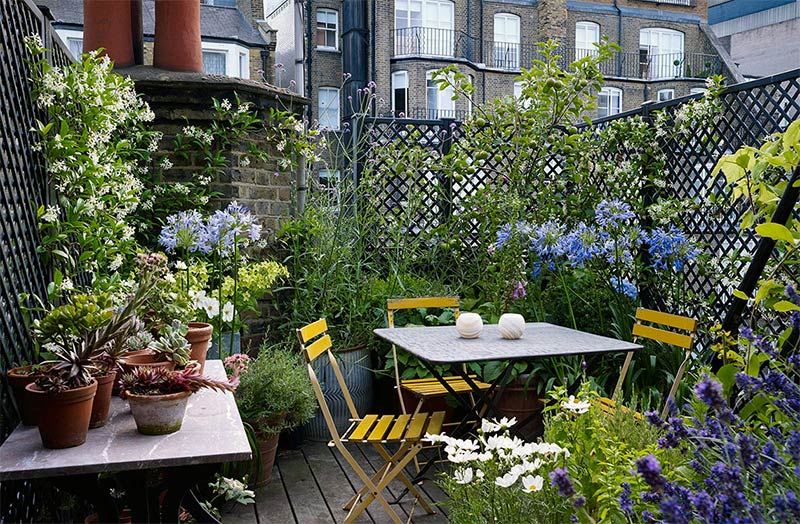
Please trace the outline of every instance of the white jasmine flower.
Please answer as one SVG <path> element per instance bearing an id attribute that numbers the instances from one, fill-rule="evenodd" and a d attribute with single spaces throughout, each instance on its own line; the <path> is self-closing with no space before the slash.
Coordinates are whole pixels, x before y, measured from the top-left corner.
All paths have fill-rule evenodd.
<path id="1" fill-rule="evenodd" d="M 222 320 L 225 322 L 231 322 L 234 317 L 234 308 L 232 302 L 227 302 L 224 306 L 222 310 Z"/>
<path id="2" fill-rule="evenodd" d="M 167 157 L 163 157 L 160 162 L 160 165 L 161 169 L 165 170 L 169 170 L 173 167 L 173 163 Z"/>
<path id="3" fill-rule="evenodd" d="M 529 492 L 536 492 L 541 490 L 543 486 L 543 477 L 539 475 L 535 476 L 528 475 L 522 478 L 521 481 L 525 490 Z"/>
<path id="4" fill-rule="evenodd" d="M 180 260 L 175 263 L 175 268 L 178 270 L 186 270 L 188 267 L 184 261 L 180 261 Z"/>
<path id="5" fill-rule="evenodd" d="M 70 291 L 74 290 L 74 284 L 72 280 L 68 277 L 64 277 L 61 283 L 60 289 L 63 291 Z"/>
<path id="6" fill-rule="evenodd" d="M 231 103 L 228 99 L 224 99 L 221 104 L 222 109 L 227 111 L 231 109 Z"/>
<path id="7" fill-rule="evenodd" d="M 42 215 L 41 220 L 45 222 L 50 223 L 57 221 L 60 213 L 60 208 L 57 206 L 47 206 L 46 212 Z"/>
<path id="8" fill-rule="evenodd" d="M 561 407 L 566 410 L 577 414 L 581 414 L 586 412 L 589 410 L 590 404 L 588 401 L 582 401 L 576 400 L 575 395 L 570 395 L 569 400 L 561 402 Z"/>
<path id="9" fill-rule="evenodd" d="M 117 254 L 114 259 L 110 262 L 109 267 L 110 271 L 115 271 L 120 268 L 123 262 L 123 259 L 121 254 Z"/>
<path id="10" fill-rule="evenodd" d="M 463 469 L 459 469 L 454 472 L 454 478 L 457 484 L 468 484 L 473 481 L 474 475 L 473 471 L 471 467 L 468 467 Z"/>
<path id="11" fill-rule="evenodd" d="M 249 157 L 244 156 L 240 158 L 240 166 L 243 167 L 247 167 L 250 165 L 251 161 Z"/>

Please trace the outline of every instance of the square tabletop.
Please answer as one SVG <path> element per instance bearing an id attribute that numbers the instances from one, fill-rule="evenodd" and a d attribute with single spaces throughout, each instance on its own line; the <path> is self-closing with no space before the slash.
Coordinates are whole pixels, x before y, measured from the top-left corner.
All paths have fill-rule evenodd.
<path id="1" fill-rule="evenodd" d="M 485 324 L 479 337 L 472 339 L 461 338 L 454 326 L 383 328 L 373 330 L 377 336 L 405 350 L 419 358 L 435 364 L 449 364 L 493 360 L 522 360 L 549 357 L 611 352 L 624 352 L 642 349 L 640 345 L 616 339 L 588 333 L 547 323 L 536 322 L 527 324 L 522 338 L 514 340 L 502 339 L 496 324 Z"/>
<path id="2" fill-rule="evenodd" d="M 182 429 L 169 435 L 151 436 L 139 434 L 127 403 L 118 397 L 112 397 L 108 420 L 105 426 L 89 430 L 86 442 L 81 446 L 54 450 L 43 448 L 37 427 L 18 426 L 0 448 L 0 480 L 29 479 L 106 472 L 138 470 L 244 460 L 251 459 L 251 449 L 232 393 L 203 389 L 189 397 Z M 204 375 L 224 381 L 226 377 L 222 361 L 208 360 L 205 365 Z"/>

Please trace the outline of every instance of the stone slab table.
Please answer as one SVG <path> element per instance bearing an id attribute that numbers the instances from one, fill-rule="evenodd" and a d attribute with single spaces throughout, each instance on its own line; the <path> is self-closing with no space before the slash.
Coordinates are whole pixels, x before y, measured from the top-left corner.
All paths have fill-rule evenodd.
<path id="1" fill-rule="evenodd" d="M 141 490 L 147 472 L 158 470 L 160 479 L 166 478 L 174 486 L 182 485 L 175 492 L 186 492 L 220 463 L 248 460 L 252 457 L 250 446 L 232 393 L 203 389 L 190 396 L 181 430 L 168 435 L 152 436 L 139 434 L 127 402 L 113 396 L 106 425 L 89 431 L 85 444 L 71 448 L 54 450 L 43 448 L 37 427 L 18 426 L 0 448 L 0 481 L 47 478 L 72 491 L 78 484 L 97 478 L 97 474 L 113 472 L 125 473 L 132 480 L 131 491 Z M 205 375 L 217 379 L 226 380 L 222 361 L 209 359 L 205 366 Z M 166 520 L 173 520 L 171 513 Z"/>

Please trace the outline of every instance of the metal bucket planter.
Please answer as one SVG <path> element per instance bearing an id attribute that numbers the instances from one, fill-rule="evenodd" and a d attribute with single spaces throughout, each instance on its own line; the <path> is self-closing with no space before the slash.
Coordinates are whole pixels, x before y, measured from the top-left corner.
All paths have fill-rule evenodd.
<path id="1" fill-rule="evenodd" d="M 370 410 L 373 396 L 373 374 L 371 368 L 370 350 L 364 345 L 356 348 L 335 352 L 338 362 L 349 391 L 358 412 L 362 415 Z M 328 359 L 323 357 L 315 360 L 313 364 L 324 395 L 332 414 L 337 430 L 341 434 L 349 427 L 351 415 L 340 386 Z M 319 409 L 314 418 L 304 426 L 306 438 L 313 441 L 329 441 L 331 436 L 322 413 Z"/>
<path id="2" fill-rule="evenodd" d="M 231 355 L 231 332 L 223 332 L 220 337 L 213 336 L 210 347 L 208 348 L 207 359 L 213 359 L 220 360 L 220 353 L 226 358 Z M 238 331 L 233 334 L 233 354 L 241 354 L 241 335 Z"/>

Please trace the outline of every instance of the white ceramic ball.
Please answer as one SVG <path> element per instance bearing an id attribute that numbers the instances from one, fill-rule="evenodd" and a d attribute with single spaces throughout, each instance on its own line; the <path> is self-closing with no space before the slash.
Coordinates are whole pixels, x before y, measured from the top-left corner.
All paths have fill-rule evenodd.
<path id="1" fill-rule="evenodd" d="M 525 320 L 522 315 L 514 313 L 506 313 L 501 316 L 498 323 L 498 329 L 501 335 L 505 339 L 518 339 L 522 337 L 525 329 Z"/>
<path id="2" fill-rule="evenodd" d="M 461 313 L 456 322 L 456 328 L 461 337 L 471 339 L 479 336 L 483 328 L 483 322 L 480 315 L 476 313 Z"/>

